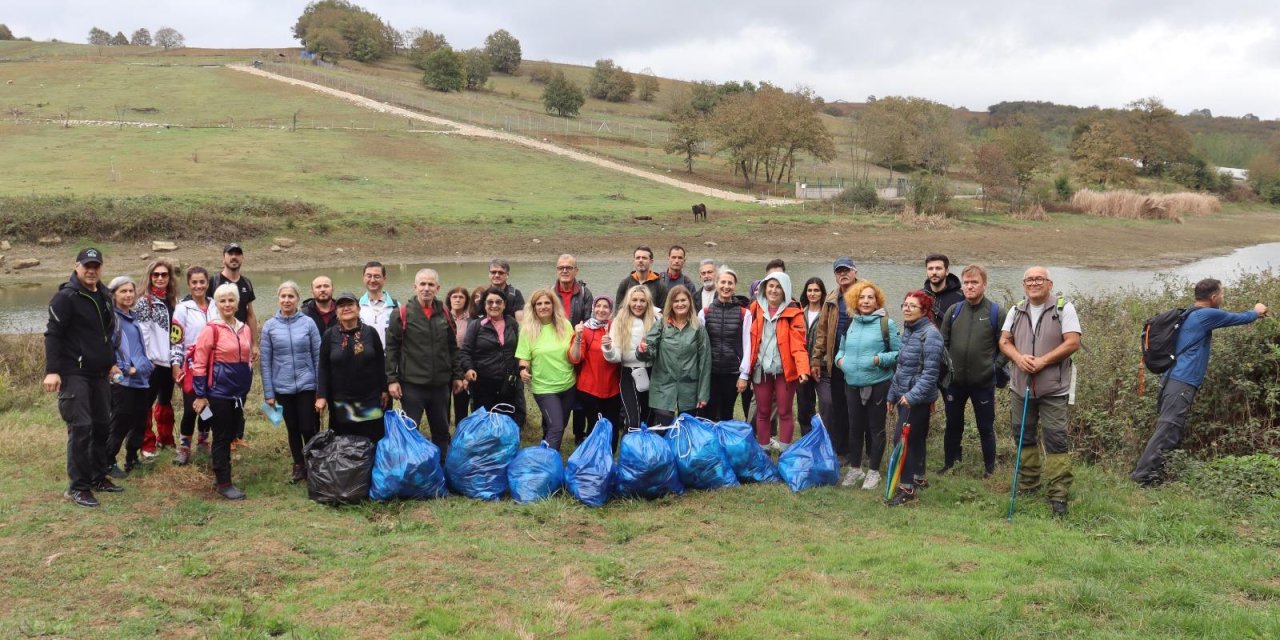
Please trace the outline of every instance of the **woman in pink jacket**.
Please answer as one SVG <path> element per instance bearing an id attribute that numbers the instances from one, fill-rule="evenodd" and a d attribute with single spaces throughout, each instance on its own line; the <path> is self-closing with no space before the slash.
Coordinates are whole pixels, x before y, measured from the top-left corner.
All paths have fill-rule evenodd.
<path id="1" fill-rule="evenodd" d="M 192 371 L 195 396 L 192 407 L 197 413 L 204 414 L 211 427 L 213 441 L 211 454 L 217 492 L 228 500 L 242 500 L 246 495 L 231 482 L 231 464 L 230 447 L 243 416 L 243 404 L 252 383 L 252 369 L 251 362 L 253 345 L 249 326 L 235 318 L 239 303 L 239 291 L 235 284 L 226 283 L 217 288 L 213 298 L 219 314 L 219 319 L 210 321 L 201 332 L 197 340 Z"/>

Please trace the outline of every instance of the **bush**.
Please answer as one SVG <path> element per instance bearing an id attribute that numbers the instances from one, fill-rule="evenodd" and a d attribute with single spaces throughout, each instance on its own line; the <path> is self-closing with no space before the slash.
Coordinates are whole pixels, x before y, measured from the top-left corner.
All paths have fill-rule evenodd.
<path id="1" fill-rule="evenodd" d="M 0 223 L 0 234 L 30 240 L 46 235 L 49 229 L 57 229 L 61 235 L 71 237 L 103 237 L 117 234 L 122 237 L 145 238 L 163 235 L 173 239 L 206 240 L 220 243 L 230 236 L 243 238 L 260 234 L 293 220 L 309 219 L 324 213 L 312 204 L 290 200 L 244 199 L 206 200 L 151 196 L 120 198 L 81 198 L 69 196 L 16 196 L 0 198 L 0 208 L 5 214 Z"/>
<path id="2" fill-rule="evenodd" d="M 1229 455 L 1206 461 L 1200 461 L 1186 456 L 1184 452 L 1174 452 L 1167 462 L 1167 469 L 1177 481 L 1186 485 L 1195 493 L 1207 498 L 1221 500 L 1238 505 L 1245 504 L 1258 497 L 1280 497 L 1280 458 L 1266 454 L 1257 454 L 1241 456 Z"/>
<path id="3" fill-rule="evenodd" d="M 946 206 L 952 196 L 948 180 L 943 176 L 935 175 L 926 171 L 921 171 L 914 175 L 910 182 L 910 188 L 906 197 L 907 205 L 914 213 L 922 215 L 943 215 L 946 211 Z"/>
<path id="4" fill-rule="evenodd" d="M 1059 201 L 1066 202 L 1070 201 L 1075 191 L 1071 187 L 1069 178 L 1066 174 L 1057 176 L 1054 182 L 1054 189 L 1056 196 Z"/>
<path id="5" fill-rule="evenodd" d="M 857 182 L 845 189 L 833 199 L 838 203 L 854 209 L 875 209 L 879 204 L 879 199 L 874 184 L 867 182 Z"/>

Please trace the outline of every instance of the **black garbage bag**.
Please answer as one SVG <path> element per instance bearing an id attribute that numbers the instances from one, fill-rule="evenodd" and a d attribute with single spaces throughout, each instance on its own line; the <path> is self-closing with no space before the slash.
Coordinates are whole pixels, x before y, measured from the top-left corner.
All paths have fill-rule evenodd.
<path id="1" fill-rule="evenodd" d="M 307 470 L 308 498 L 322 504 L 352 504 L 368 499 L 376 449 L 371 440 L 362 436 L 340 435 L 330 429 L 318 434 L 309 441 L 304 449 L 304 457 Z"/>

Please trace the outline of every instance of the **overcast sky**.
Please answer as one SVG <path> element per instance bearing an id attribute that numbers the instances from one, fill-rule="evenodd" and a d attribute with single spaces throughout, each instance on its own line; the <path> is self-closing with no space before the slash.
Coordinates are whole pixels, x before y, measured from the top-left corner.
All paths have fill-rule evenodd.
<path id="1" fill-rule="evenodd" d="M 491 31 L 505 27 L 520 40 L 525 58 L 589 65 L 606 56 L 633 71 L 648 67 L 661 76 L 691 80 L 766 80 L 787 88 L 808 84 L 828 100 L 863 101 L 867 96 L 914 95 L 978 111 L 1003 100 L 1042 100 L 1085 106 L 1117 107 L 1141 97 L 1158 96 L 1179 112 L 1208 107 L 1216 115 L 1255 114 L 1265 119 L 1280 118 L 1280 11 L 1275 0 L 1234 0 L 1220 5 L 1199 0 L 1074 0 L 1070 2 L 1002 0 L 876 2 L 862 1 L 649 0 L 628 2 L 520 0 L 370 0 L 359 3 L 401 30 L 417 26 L 445 34 L 455 48 L 478 46 Z M 129 35 L 138 27 L 172 26 L 184 34 L 189 46 L 235 48 L 297 46 L 290 29 L 307 2 L 284 0 L 112 0 L 0 0 L 0 19 L 17 35 L 84 43 L 92 26 Z"/>

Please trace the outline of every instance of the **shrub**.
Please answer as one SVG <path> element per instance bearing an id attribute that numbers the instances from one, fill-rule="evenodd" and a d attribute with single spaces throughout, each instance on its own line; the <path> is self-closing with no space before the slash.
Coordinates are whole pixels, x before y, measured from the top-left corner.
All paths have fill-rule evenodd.
<path id="1" fill-rule="evenodd" d="M 933 174 L 926 171 L 921 171 L 914 175 L 910 182 L 910 188 L 906 198 L 908 207 L 916 214 L 925 215 L 945 215 L 946 204 L 950 201 L 952 196 L 949 183 L 945 177 Z"/>
<path id="2" fill-rule="evenodd" d="M 857 182 L 843 190 L 840 194 L 835 197 L 836 202 L 854 209 L 875 209 L 879 204 L 879 199 L 874 184 L 867 182 Z"/>
<path id="3" fill-rule="evenodd" d="M 1075 191 L 1071 187 L 1069 178 L 1066 174 L 1057 176 L 1054 182 L 1054 190 L 1059 201 L 1065 202 L 1070 201 Z"/>
<path id="4" fill-rule="evenodd" d="M 0 234 L 32 240 L 47 234 L 49 229 L 57 229 L 61 235 L 72 237 L 102 237 L 107 231 L 125 237 L 144 238 L 162 235 L 175 239 L 222 241 L 229 237 L 247 237 L 265 232 L 289 221 L 316 217 L 321 211 L 311 204 L 292 200 L 243 199 L 207 200 L 151 196 L 119 198 L 81 198 L 70 196 L 0 196 L 0 210 L 6 213 L 0 223 Z"/>
<path id="5" fill-rule="evenodd" d="M 1186 192 L 1167 194 L 1145 194 L 1127 190 L 1100 192 L 1084 189 L 1076 192 L 1071 199 L 1072 205 L 1085 213 L 1105 217 L 1132 219 L 1178 219 L 1181 214 L 1207 215 L 1221 210 L 1221 203 L 1215 195 Z"/>
<path id="6" fill-rule="evenodd" d="M 1197 460 L 1188 456 L 1183 452 L 1173 452 L 1167 463 L 1167 470 L 1177 481 L 1186 485 L 1195 493 L 1205 497 L 1240 505 L 1246 504 L 1256 497 L 1280 497 L 1280 458 L 1262 453 L 1242 456 L 1230 455 L 1206 461 Z"/>

